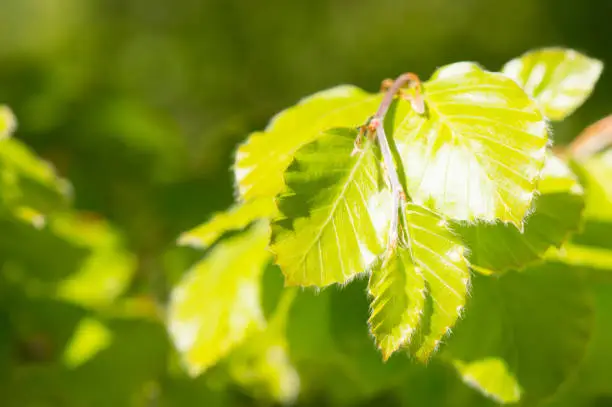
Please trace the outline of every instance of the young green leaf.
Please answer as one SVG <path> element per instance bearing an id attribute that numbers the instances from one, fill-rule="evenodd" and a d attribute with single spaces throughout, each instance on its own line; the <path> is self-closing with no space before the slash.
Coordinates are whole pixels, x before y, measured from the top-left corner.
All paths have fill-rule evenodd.
<path id="1" fill-rule="evenodd" d="M 317 139 L 324 130 L 335 127 L 346 127 L 362 125 L 376 110 L 382 96 L 368 93 L 354 86 L 344 85 L 319 92 L 300 101 L 297 105 L 277 114 L 264 131 L 252 134 L 246 142 L 238 148 L 234 167 L 237 189 L 241 197 L 246 200 L 262 197 L 273 197 L 282 191 L 284 184 L 282 174 L 291 162 L 296 151 L 304 145 Z"/>
<path id="2" fill-rule="evenodd" d="M 558 263 L 548 263 L 529 268 L 522 272 L 510 272 L 498 278 L 480 276 L 474 279 L 471 300 L 466 309 L 466 315 L 456 327 L 443 353 L 457 369 L 466 383 L 499 402 L 516 402 L 520 396 L 521 405 L 536 405 L 539 401 L 552 395 L 578 368 L 587 349 L 592 332 L 594 312 L 591 294 L 585 283 L 580 269 Z"/>
<path id="3" fill-rule="evenodd" d="M 296 153 L 294 160 L 285 173 L 285 181 L 287 186 L 277 200 L 280 216 L 272 224 L 272 250 L 276 255 L 276 260 L 286 278 L 286 285 L 324 286 L 334 283 L 344 283 L 359 273 L 366 271 L 366 267 L 382 250 L 382 242 L 378 238 L 374 222 L 378 218 L 373 207 L 373 199 L 381 187 L 379 164 L 374 145 L 366 140 L 362 152 L 351 154 L 358 132 L 354 129 L 334 129 L 326 132 L 316 141 L 305 146 Z"/>
<path id="4" fill-rule="evenodd" d="M 371 314 L 369 321 L 370 329 L 385 359 L 402 346 L 408 343 L 411 335 L 419 326 L 425 307 L 425 293 L 431 297 L 433 309 L 429 318 L 425 337 L 420 344 L 416 356 L 422 360 L 426 360 L 456 321 L 465 304 L 469 281 L 469 272 L 467 263 L 463 255 L 464 248 L 458 238 L 449 230 L 448 225 L 442 218 L 425 208 L 409 203 L 403 219 L 405 231 L 400 247 L 387 254 L 381 265 L 373 269 L 369 284 L 369 292 L 372 297 Z"/>
<path id="5" fill-rule="evenodd" d="M 276 207 L 272 199 L 261 198 L 253 201 L 237 204 L 228 210 L 216 214 L 207 222 L 193 229 L 182 234 L 178 240 L 178 245 L 189 246 L 201 249 L 205 249 L 213 244 L 227 232 L 236 231 L 243 229 L 258 219 L 267 218 L 271 217 L 276 211 Z"/>
<path id="6" fill-rule="evenodd" d="M 576 110 L 589 96 L 603 69 L 603 65 L 601 61 L 591 58 L 571 49 L 553 48 L 546 48 L 540 50 L 532 51 L 508 62 L 502 69 L 502 73 L 513 79 L 531 96 L 537 101 L 546 116 L 552 120 L 562 120 Z"/>
<path id="7" fill-rule="evenodd" d="M 369 320 L 370 331 L 383 355 L 383 359 L 387 360 L 393 353 L 410 340 L 412 334 L 420 322 L 425 304 L 425 280 L 420 269 L 412 258 L 409 248 L 399 247 L 388 254 L 380 266 L 373 269 L 369 282 L 368 291 L 372 298 L 371 307 L 371 314 Z"/>
<path id="8" fill-rule="evenodd" d="M 172 291 L 168 315 L 168 325 L 170 334 L 190 374 L 196 375 L 202 372 L 226 355 L 246 338 L 250 332 L 263 328 L 265 321 L 261 307 L 260 294 L 260 277 L 270 256 L 266 249 L 269 239 L 269 226 L 262 221 L 243 232 L 220 243 L 199 263 L 194 267 Z"/>
<path id="9" fill-rule="evenodd" d="M 439 69 L 424 86 L 424 96 L 427 108 L 427 115 L 408 114 L 396 130 L 395 139 L 405 170 L 408 191 L 415 203 L 426 204 L 442 214 L 455 219 L 472 221 L 479 219 L 489 221 L 499 220 L 512 223 L 522 230 L 524 218 L 530 206 L 544 161 L 548 137 L 546 123 L 538 107 L 515 82 L 501 74 L 488 72 L 471 63 L 457 63 Z"/>
<path id="10" fill-rule="evenodd" d="M 574 232 L 578 230 L 584 205 L 583 190 L 576 177 L 564 162 L 553 155 L 548 155 L 539 185 L 539 194 L 534 201 L 534 212 L 526 220 L 524 233 L 520 233 L 516 228 L 500 223 L 457 224 L 456 228 L 470 250 L 469 261 L 477 269 L 485 269 L 489 273 L 521 268 L 529 263 L 540 259 L 551 246 L 559 247 Z"/>

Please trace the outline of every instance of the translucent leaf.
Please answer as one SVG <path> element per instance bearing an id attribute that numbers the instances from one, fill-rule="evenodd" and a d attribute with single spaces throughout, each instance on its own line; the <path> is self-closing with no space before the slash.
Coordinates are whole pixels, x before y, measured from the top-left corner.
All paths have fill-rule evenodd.
<path id="1" fill-rule="evenodd" d="M 270 123 L 265 131 L 252 134 L 246 142 L 237 149 L 234 170 L 238 192 L 243 199 L 248 200 L 260 197 L 275 197 L 283 188 L 283 173 L 291 162 L 294 154 L 300 147 L 316 139 L 325 130 L 336 127 L 352 127 L 364 124 L 368 117 L 374 114 L 382 96 L 369 94 L 354 86 L 343 85 L 316 93 L 302 100 L 297 105 L 278 114 Z"/>
<path id="2" fill-rule="evenodd" d="M 344 283 L 365 270 L 367 265 L 381 252 L 382 242 L 378 241 L 374 220 L 378 219 L 370 208 L 371 200 L 379 190 L 379 165 L 373 145 L 367 141 L 360 153 L 351 155 L 358 130 L 348 129 L 334 129 L 327 132 L 316 141 L 305 146 L 296 153 L 294 160 L 285 173 L 286 188 L 277 200 L 280 217 L 274 221 L 272 231 L 272 249 L 276 256 L 276 260 L 286 278 L 286 285 L 309 285 L 324 286 L 334 283 Z"/>
<path id="3" fill-rule="evenodd" d="M 10 109 L 6 106 L 0 104 L 0 140 L 11 136 L 15 129 L 17 124 L 15 117 Z"/>
<path id="4" fill-rule="evenodd" d="M 209 221 L 181 235 L 178 240 L 178 245 L 190 246 L 196 248 L 205 249 L 217 241 L 224 233 L 243 229 L 258 219 L 271 217 L 276 212 L 276 208 L 272 200 L 264 198 L 244 203 L 237 204 L 227 211 L 215 214 Z"/>
<path id="5" fill-rule="evenodd" d="M 522 230 L 524 218 L 532 202 L 537 180 L 543 167 L 548 136 L 545 121 L 537 106 L 515 82 L 501 74 L 488 72 L 471 63 L 458 63 L 440 68 L 424 86 L 424 96 L 427 108 L 426 115 L 408 114 L 396 130 L 395 139 L 405 169 L 408 191 L 414 202 L 431 206 L 441 213 L 455 219 L 464 220 L 482 219 L 488 221 L 499 220 L 512 223 Z"/>
<path id="6" fill-rule="evenodd" d="M 244 340 L 250 332 L 261 329 L 265 324 L 260 298 L 260 278 L 266 264 L 269 260 L 269 254 L 266 249 L 269 237 L 269 226 L 264 223 L 258 223 L 251 228 L 220 243 L 211 250 L 203 260 L 194 267 L 172 291 L 168 315 L 168 323 L 170 334 L 190 374 L 197 375 L 218 361 Z"/>
<path id="7" fill-rule="evenodd" d="M 574 50 L 559 48 L 548 48 L 529 52 L 507 63 L 502 69 L 503 73 L 516 81 L 530 96 L 534 97 L 546 116 L 553 120 L 562 120 L 573 112 L 587 99 L 600 76 L 603 68 L 602 62 L 588 57 Z"/>
<path id="8" fill-rule="evenodd" d="M 511 226 L 500 222 L 494 223 L 460 224 L 455 226 L 469 249 L 469 261 L 477 269 L 485 268 L 489 272 L 501 272 L 510 269 L 517 269 L 541 258 L 551 246 L 558 247 L 567 240 L 570 234 L 578 230 L 584 205 L 583 190 L 576 177 L 562 160 L 551 155 L 547 159 L 538 188 L 540 195 L 535 198 L 533 214 L 527 217 L 523 234 Z"/>
<path id="9" fill-rule="evenodd" d="M 411 257 L 409 249 L 400 247 L 387 257 L 379 268 L 373 269 L 368 288 L 369 293 L 372 297 L 371 310 L 371 315 L 369 319 L 370 330 L 379 348 L 383 354 L 383 359 L 387 360 L 393 353 L 410 340 L 412 334 L 420 322 L 425 304 L 425 280 L 422 274 Z"/>
<path id="10" fill-rule="evenodd" d="M 469 281 L 469 273 L 467 263 L 463 255 L 464 249 L 461 242 L 448 228 L 448 224 L 432 212 L 420 206 L 409 204 L 406 211 L 405 220 L 406 229 L 405 242 L 393 252 L 387 255 L 379 268 L 374 268 L 370 279 L 369 290 L 372 300 L 369 323 L 371 332 L 383 354 L 384 359 L 410 340 L 411 335 L 418 327 L 425 308 L 425 297 L 426 293 L 431 297 L 432 310 L 427 321 L 428 326 L 422 330 L 426 333 L 416 354 L 419 359 L 426 360 L 457 320 L 465 304 Z"/>
<path id="11" fill-rule="evenodd" d="M 466 383 L 499 402 L 513 402 L 520 396 L 521 405 L 534 405 L 555 393 L 559 388 L 578 368 L 587 350 L 593 327 L 594 310 L 591 294 L 579 269 L 558 263 L 548 263 L 528 268 L 521 272 L 509 272 L 498 278 L 480 276 L 473 279 L 473 291 L 466 309 L 465 317 L 458 323 L 444 350 L 444 354 L 459 371 Z M 495 376 L 500 380 L 492 380 Z"/>

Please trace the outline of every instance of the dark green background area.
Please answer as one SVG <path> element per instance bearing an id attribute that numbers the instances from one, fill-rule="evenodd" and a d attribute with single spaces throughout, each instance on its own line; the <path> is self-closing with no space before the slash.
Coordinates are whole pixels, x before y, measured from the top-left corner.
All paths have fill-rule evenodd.
<path id="1" fill-rule="evenodd" d="M 439 66 L 458 61 L 477 61 L 490 70 L 498 70 L 505 62 L 533 48 L 564 45 L 603 61 L 607 65 L 592 97 L 571 118 L 554 126 L 554 140 L 563 145 L 590 123 L 612 112 L 612 76 L 607 67 L 612 65 L 612 1 L 530 0 L 97 0 L 0 0 L 0 102 L 12 107 L 20 123 L 16 136 L 52 164 L 74 186 L 74 208 L 107 218 L 126 238 L 128 247 L 135 255 L 138 269 L 128 290 L 130 294 L 152 293 L 156 301 L 164 302 L 172 284 L 200 254 L 174 247 L 178 234 L 206 220 L 213 211 L 225 209 L 234 197 L 231 169 L 234 147 L 251 132 L 262 129 L 274 114 L 314 91 L 348 82 L 375 92 L 383 79 L 411 70 L 425 80 Z M 55 301 L 30 301 L 14 285 L 3 286 L 0 278 L 0 406 L 144 406 L 249 405 L 250 399 L 239 391 L 224 393 L 206 377 L 188 381 L 179 370 L 162 325 L 153 321 L 106 320 L 118 340 L 82 370 L 66 370 L 58 360 L 77 322 L 90 311 Z M 460 383 L 448 385 L 455 372 L 435 362 L 428 369 L 412 366 L 396 376 L 397 359 L 383 368 L 362 323 L 333 315 L 336 346 L 345 351 L 358 380 L 343 381 L 342 373 L 328 372 L 349 394 L 357 383 L 393 382 L 416 391 L 405 398 L 417 404 L 427 399 L 435 406 L 469 405 L 480 397 Z M 60 271 L 79 261 L 79 251 L 24 238 L 39 262 L 49 256 L 49 269 Z M 396 396 L 362 387 L 364 404 L 394 405 Z M 342 306 L 367 312 L 360 285 L 344 292 L 358 303 L 344 302 Z M 310 311 L 326 295 L 334 300 L 330 293 L 300 299 Z M 312 333 L 312 323 L 304 328 L 302 336 Z M 611 402 L 601 395 L 601 407 Z M 345 394 L 333 396 L 351 401 Z"/>

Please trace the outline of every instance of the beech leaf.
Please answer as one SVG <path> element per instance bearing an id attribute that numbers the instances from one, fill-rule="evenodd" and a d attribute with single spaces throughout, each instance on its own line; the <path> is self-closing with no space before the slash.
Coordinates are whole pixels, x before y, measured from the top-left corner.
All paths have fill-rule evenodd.
<path id="1" fill-rule="evenodd" d="M 537 101 L 546 116 L 553 120 L 561 120 L 573 113 L 590 95 L 603 70 L 603 65 L 601 61 L 586 56 L 574 50 L 559 48 L 547 48 L 539 50 L 531 51 L 519 57 L 508 62 L 502 69 L 503 73 L 514 80 L 531 96 Z"/>
<path id="2" fill-rule="evenodd" d="M 276 260 L 286 278 L 286 285 L 325 286 L 334 283 L 344 283 L 365 270 L 381 251 L 384 243 L 380 241 L 375 228 L 375 197 L 381 187 L 379 168 L 375 145 L 366 140 L 361 153 L 351 154 L 358 131 L 354 129 L 336 129 L 328 131 L 316 141 L 305 146 L 296 153 L 294 160 L 285 173 L 286 188 L 277 199 L 280 215 L 272 224 L 272 250 L 276 255 Z"/>
<path id="3" fill-rule="evenodd" d="M 467 262 L 464 257 L 464 248 L 458 237 L 449 228 L 449 224 L 438 215 L 425 208 L 408 203 L 403 220 L 405 232 L 399 247 L 388 253 L 380 266 L 373 268 L 369 284 L 369 292 L 372 297 L 371 314 L 369 321 L 370 329 L 385 359 L 402 346 L 408 343 L 412 335 L 422 322 L 428 325 L 420 329 L 424 334 L 416 352 L 417 359 L 426 360 L 436 350 L 441 340 L 455 323 L 465 305 L 469 282 L 469 272 Z M 431 298 L 432 309 L 428 319 L 422 321 L 426 294 Z"/>
<path id="4" fill-rule="evenodd" d="M 302 100 L 295 106 L 281 112 L 274 117 L 264 132 L 253 133 L 244 144 L 238 148 L 234 168 L 237 189 L 240 196 L 245 200 L 249 200 L 260 197 L 273 197 L 283 190 L 283 173 L 291 162 L 296 151 L 302 146 L 315 140 L 330 128 L 362 125 L 376 110 L 382 96 L 368 93 L 354 86 L 343 85 L 316 93 Z"/>
<path id="5" fill-rule="evenodd" d="M 510 222 L 522 230 L 524 218 L 531 204 L 539 176 L 543 166 L 548 138 L 546 123 L 536 103 L 513 81 L 502 74 L 488 72 L 471 63 L 457 63 L 439 69 L 430 80 L 424 84 L 424 97 L 427 108 L 426 115 L 407 114 L 395 132 L 395 140 L 405 169 L 408 191 L 415 203 L 424 204 L 451 218 L 470 221 L 478 220 Z"/>

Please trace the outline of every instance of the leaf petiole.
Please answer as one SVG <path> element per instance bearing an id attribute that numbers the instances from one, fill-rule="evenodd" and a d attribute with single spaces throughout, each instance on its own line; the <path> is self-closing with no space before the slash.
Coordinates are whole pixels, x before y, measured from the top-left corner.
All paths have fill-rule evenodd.
<path id="1" fill-rule="evenodd" d="M 391 217 L 388 245 L 388 250 L 392 250 L 396 247 L 398 239 L 399 219 L 399 212 L 403 205 L 407 201 L 407 197 L 400 180 L 383 124 L 385 117 L 396 94 L 400 93 L 405 98 L 409 100 L 413 109 L 417 114 L 423 114 L 425 110 L 425 106 L 421 94 L 421 84 L 418 76 L 412 73 L 406 73 L 399 76 L 395 81 L 385 80 L 380 88 L 387 91 L 375 115 L 368 121 L 364 127 L 369 137 L 376 136 L 382 155 L 384 164 L 389 181 L 394 201 L 392 219 Z M 401 93 L 402 88 L 408 85 L 414 88 L 414 95 Z"/>

